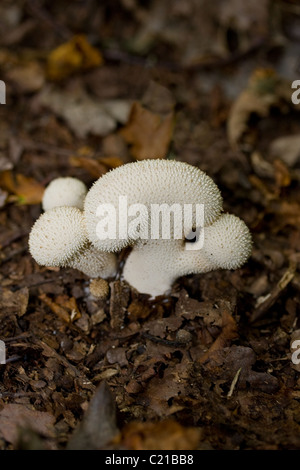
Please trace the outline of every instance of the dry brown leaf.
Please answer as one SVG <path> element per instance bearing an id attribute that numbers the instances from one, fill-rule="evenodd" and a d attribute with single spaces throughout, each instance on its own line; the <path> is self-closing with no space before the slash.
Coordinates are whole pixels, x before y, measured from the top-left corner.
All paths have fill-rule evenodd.
<path id="1" fill-rule="evenodd" d="M 18 90 L 22 92 L 29 93 L 35 92 L 41 89 L 44 84 L 45 80 L 45 74 L 43 69 L 39 63 L 31 61 L 30 62 L 15 66 L 10 69 L 6 74 L 6 79 L 12 82 Z"/>
<path id="2" fill-rule="evenodd" d="M 87 70 L 99 66 L 103 63 L 103 59 L 99 51 L 95 48 L 91 46 L 84 35 L 76 35 L 69 41 L 59 46 L 51 52 L 48 58 L 47 69 L 48 79 L 57 81 L 61 80 L 71 75 L 75 72 Z"/>
<path id="3" fill-rule="evenodd" d="M 108 157 L 96 158 L 81 156 L 72 156 L 69 160 L 70 164 L 74 166 L 83 168 L 89 172 L 91 176 L 95 178 L 99 178 L 101 176 L 109 170 L 117 167 L 122 165 L 123 161 L 117 157 Z"/>
<path id="4" fill-rule="evenodd" d="M 57 115 L 64 119 L 72 131 L 80 138 L 85 138 L 89 133 L 103 137 L 114 131 L 119 123 L 124 124 L 127 122 L 131 107 L 131 102 L 124 100 L 110 100 L 102 101 L 96 100 L 89 96 L 84 90 L 79 87 L 71 90 L 61 90 L 53 86 L 43 87 L 38 99 L 41 106 L 44 106 L 50 109 Z"/>
<path id="5" fill-rule="evenodd" d="M 42 412 L 31 409 L 23 405 L 17 404 L 5 404 L 0 413 L 0 436 L 8 442 L 13 444 L 17 441 L 20 429 L 23 428 L 27 429 L 28 428 L 46 437 L 54 437 L 55 435 L 53 427 L 55 422 L 55 417 L 47 412 Z"/>
<path id="6" fill-rule="evenodd" d="M 132 106 L 130 117 L 126 126 L 122 128 L 120 132 L 126 142 L 131 145 L 131 152 L 134 157 L 139 160 L 151 158 L 165 158 L 172 138 L 174 123 L 174 114 L 170 113 L 165 116 L 153 113 L 145 108 L 136 101 Z"/>
<path id="7" fill-rule="evenodd" d="M 292 167 L 299 161 L 300 155 L 300 135 L 291 135 L 289 136 L 285 136 L 277 138 L 271 143 L 269 151 L 271 156 L 281 159 L 288 167 Z"/>
<path id="8" fill-rule="evenodd" d="M 182 426 L 174 420 L 169 419 L 158 423 L 146 422 L 132 422 L 125 426 L 122 431 L 122 444 L 127 448 L 133 450 L 192 450 L 197 449 L 201 436 L 201 430 L 196 428 Z"/>
<path id="9" fill-rule="evenodd" d="M 14 292 L 7 288 L 0 288 L 0 309 L 2 313 L 6 311 L 6 312 L 10 312 L 19 316 L 23 316 L 26 313 L 28 304 L 29 296 L 29 291 L 27 287 L 23 287 L 23 288 Z"/>
<path id="10" fill-rule="evenodd" d="M 39 295 L 39 299 L 45 303 L 52 311 L 54 313 L 65 322 L 68 323 L 78 320 L 81 316 L 81 314 L 78 308 L 76 301 L 74 297 L 69 298 L 68 296 L 64 295 L 57 296 L 53 302 L 50 297 L 43 293 Z"/>
<path id="11" fill-rule="evenodd" d="M 44 190 L 44 186 L 39 183 L 31 177 L 27 177 L 21 174 L 14 174 L 10 171 L 7 171 L 0 173 L 0 185 L 1 189 L 5 190 L 14 196 L 10 196 L 10 200 L 15 201 L 20 204 L 37 204 L 41 202 L 43 196 Z"/>
<path id="12" fill-rule="evenodd" d="M 206 353 L 202 355 L 199 361 L 202 363 L 206 362 L 210 357 L 212 355 L 217 351 L 223 348 L 228 345 L 231 341 L 237 337 L 237 325 L 235 320 L 232 316 L 224 301 L 222 308 L 222 330 L 220 334 Z"/>
<path id="13" fill-rule="evenodd" d="M 262 118 L 267 117 L 272 106 L 279 105 L 281 100 L 286 98 L 286 93 L 285 84 L 276 74 L 273 70 L 267 69 L 256 69 L 250 78 L 248 87 L 241 93 L 233 104 L 229 116 L 227 126 L 227 133 L 230 144 L 233 148 L 237 147 L 248 128 L 248 122 L 251 114 L 255 114 Z"/>

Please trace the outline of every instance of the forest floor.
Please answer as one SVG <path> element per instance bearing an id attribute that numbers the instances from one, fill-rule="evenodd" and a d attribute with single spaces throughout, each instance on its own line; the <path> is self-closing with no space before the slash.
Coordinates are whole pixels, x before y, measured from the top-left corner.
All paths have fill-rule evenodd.
<path id="1" fill-rule="evenodd" d="M 300 449 L 300 367 L 292 361 L 291 343 L 300 338 L 299 304 L 300 300 L 300 104 L 292 102 L 292 81 L 300 78 L 300 12 L 298 2 L 262 0 L 246 7 L 243 1 L 211 2 L 204 0 L 139 2 L 135 0 L 101 1 L 75 2 L 4 0 L 0 6 L 0 79 L 6 83 L 6 105 L 0 105 L 0 336 L 6 347 L 6 364 L 0 365 L 0 449 L 9 449 L 279 449 Z M 45 186 L 57 176 L 75 176 L 89 185 L 111 168 L 143 158 L 167 158 L 187 162 L 204 170 L 220 186 L 225 210 L 243 218 L 253 234 L 253 252 L 248 262 L 240 269 L 187 276 L 176 280 L 170 295 L 153 299 L 138 293 L 122 280 L 121 269 L 126 253 L 121 253 L 118 277 L 108 280 L 109 292 L 104 299 L 96 299 L 89 290 L 90 280 L 77 270 L 39 267 L 28 252 L 28 234 L 41 212 L 41 199 Z"/>

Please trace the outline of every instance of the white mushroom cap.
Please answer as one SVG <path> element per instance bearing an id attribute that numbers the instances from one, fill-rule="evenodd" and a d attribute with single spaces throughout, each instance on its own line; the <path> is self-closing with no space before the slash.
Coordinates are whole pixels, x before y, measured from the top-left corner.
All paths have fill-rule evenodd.
<path id="1" fill-rule="evenodd" d="M 51 181 L 44 191 L 42 202 L 43 211 L 47 211 L 55 207 L 65 206 L 76 207 L 82 211 L 84 204 L 84 200 L 87 192 L 87 188 L 85 184 L 77 178 L 69 177 L 60 177 Z"/>
<path id="2" fill-rule="evenodd" d="M 73 267 L 80 270 L 90 277 L 107 276 L 112 275 L 116 268 L 116 261 L 115 256 L 111 253 L 105 253 L 95 252 L 87 237 L 83 221 L 83 214 L 78 208 L 72 207 L 56 207 L 42 214 L 37 220 L 33 226 L 29 238 L 29 249 L 32 256 L 39 265 L 48 266 Z"/>
<path id="3" fill-rule="evenodd" d="M 237 217 L 231 214 L 223 214 L 212 224 L 204 229 L 204 240 L 203 247 L 198 250 L 187 250 L 183 240 L 150 240 L 146 242 L 141 242 L 134 246 L 126 261 L 123 272 L 124 278 L 129 284 L 140 292 L 153 296 L 162 295 L 171 289 L 173 283 L 178 277 L 194 273 L 203 273 L 218 269 L 236 269 L 243 265 L 250 256 L 252 247 L 251 235 L 245 223 Z"/>
<path id="4" fill-rule="evenodd" d="M 116 210 L 116 225 L 118 229 L 123 223 L 119 218 L 119 196 L 126 196 L 128 206 L 139 203 L 146 206 L 150 215 L 150 204 L 165 204 L 169 205 L 178 204 L 204 204 L 205 208 L 204 217 L 204 224 L 208 225 L 218 218 L 222 210 L 222 198 L 218 188 L 211 178 L 199 169 L 183 162 L 168 160 L 145 160 L 121 166 L 107 173 L 97 180 L 87 194 L 84 205 L 84 216 L 89 239 L 96 248 L 105 251 L 118 251 L 139 239 L 139 234 L 130 234 L 126 237 L 120 237 L 118 233 L 115 238 L 100 239 L 97 234 L 97 225 L 99 221 L 97 210 L 100 205 L 111 204 Z M 141 220 L 141 228 L 149 225 L 149 218 Z"/>
<path id="5" fill-rule="evenodd" d="M 233 214 L 223 214 L 211 225 L 204 228 L 204 240 L 203 247 L 199 252 L 199 258 L 197 261 L 200 270 L 191 272 L 203 272 L 204 265 L 207 264 L 207 270 L 220 269 L 236 269 L 242 266 L 247 260 L 251 254 L 252 248 L 252 238 L 249 229 L 243 221 Z M 203 268 L 200 266 L 203 261 Z"/>

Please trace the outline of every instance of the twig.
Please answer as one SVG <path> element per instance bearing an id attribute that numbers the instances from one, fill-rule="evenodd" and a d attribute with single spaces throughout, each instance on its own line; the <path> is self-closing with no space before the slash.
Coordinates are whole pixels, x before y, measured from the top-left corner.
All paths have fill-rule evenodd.
<path id="1" fill-rule="evenodd" d="M 250 321 L 252 323 L 262 318 L 267 312 L 274 304 L 295 276 L 297 265 L 296 259 L 291 259 L 290 262 L 289 267 L 273 289 L 258 306 L 254 311 L 251 316 Z"/>
<path id="2" fill-rule="evenodd" d="M 233 393 L 235 387 L 237 383 L 239 376 L 241 372 L 242 368 L 239 368 L 235 375 L 235 376 L 231 384 L 230 389 L 227 395 L 227 397 L 231 397 Z"/>

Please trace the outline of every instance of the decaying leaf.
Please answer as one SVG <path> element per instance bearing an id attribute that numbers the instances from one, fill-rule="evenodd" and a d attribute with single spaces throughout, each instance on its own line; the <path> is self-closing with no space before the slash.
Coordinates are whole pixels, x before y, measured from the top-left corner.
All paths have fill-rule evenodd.
<path id="1" fill-rule="evenodd" d="M 127 449 L 134 450 L 196 450 L 202 435 L 200 428 L 184 427 L 174 420 L 169 419 L 157 423 L 147 422 L 132 422 L 125 426 L 122 431 L 122 443 Z"/>
<path id="2" fill-rule="evenodd" d="M 71 75 L 75 72 L 84 71 L 101 65 L 103 61 L 101 54 L 97 49 L 91 46 L 84 35 L 76 35 L 69 41 L 59 46 L 51 52 L 48 58 L 47 69 L 47 74 L 49 79 L 57 81 L 61 80 Z"/>
<path id="3" fill-rule="evenodd" d="M 98 450 L 103 448 L 118 435 L 118 429 L 116 423 L 116 416 L 115 403 L 112 395 L 108 387 L 103 381 L 97 389 L 90 403 L 82 421 L 75 430 L 67 446 L 68 450 Z"/>
<path id="4" fill-rule="evenodd" d="M 136 101 L 132 106 L 131 113 L 127 125 L 119 131 L 124 138 L 131 146 L 131 152 L 134 157 L 139 160 L 151 158 L 165 158 L 172 138 L 174 122 L 174 117 L 173 113 L 170 113 L 165 116 L 153 113 L 145 108 Z"/>
<path id="5" fill-rule="evenodd" d="M 65 322 L 68 323 L 78 320 L 81 316 L 81 314 L 77 305 L 76 300 L 74 297 L 69 298 L 68 296 L 64 295 L 57 296 L 53 302 L 50 297 L 43 293 L 39 297 L 52 311 L 54 313 Z"/>
<path id="6" fill-rule="evenodd" d="M 0 413 L 0 436 L 8 442 L 11 443 L 16 443 L 19 434 L 20 428 L 28 428 L 45 437 L 54 437 L 55 433 L 53 427 L 56 418 L 51 414 L 47 412 L 41 412 L 19 404 L 5 404 Z"/>
<path id="7" fill-rule="evenodd" d="M 27 177 L 21 174 L 15 174 L 9 170 L 4 172 L 0 173 L 0 185 L 1 189 L 5 190 L 12 195 L 9 199 L 18 203 L 19 204 L 37 204 L 41 202 L 43 196 L 44 190 L 44 186 L 39 183 L 31 177 Z"/>
<path id="8" fill-rule="evenodd" d="M 229 141 L 233 149 L 237 147 L 247 130 L 249 119 L 254 114 L 262 118 L 267 117 L 272 106 L 282 107 L 284 102 L 286 107 L 291 105 L 290 92 L 290 83 L 278 77 L 274 71 L 269 69 L 256 69 L 250 78 L 247 88 L 241 93 L 233 104 L 230 112 L 227 124 L 227 132 Z"/>
<path id="9" fill-rule="evenodd" d="M 18 315 L 20 317 L 26 313 L 28 304 L 29 296 L 29 291 L 27 287 L 23 287 L 23 288 L 16 291 L 13 291 L 7 288 L 0 288 L 0 317 L 1 313 L 5 313 L 10 314 L 9 313 Z"/>
<path id="10" fill-rule="evenodd" d="M 6 79 L 14 84 L 17 90 L 24 93 L 31 93 L 36 92 L 41 89 L 44 84 L 45 80 L 45 75 L 44 70 L 41 65 L 37 62 L 33 61 L 29 61 L 29 62 L 22 64 L 17 65 L 9 69 L 9 70 L 6 74 Z"/>
<path id="11" fill-rule="evenodd" d="M 127 120 L 130 112 L 131 102 L 124 100 L 112 100 L 103 102 L 95 100 L 90 97 L 84 92 L 80 90 L 63 91 L 50 87 L 43 89 L 39 96 L 39 101 L 41 105 L 50 108 L 56 114 L 61 117 L 66 121 L 70 128 L 77 136 L 82 138 L 86 137 L 89 133 L 100 136 L 105 136 L 116 129 L 118 122 L 124 124 Z"/>
<path id="12" fill-rule="evenodd" d="M 281 159 L 288 167 L 292 167 L 299 161 L 300 157 L 300 135 L 291 135 L 289 136 L 285 136 L 277 138 L 271 142 L 269 151 L 271 156 Z"/>

